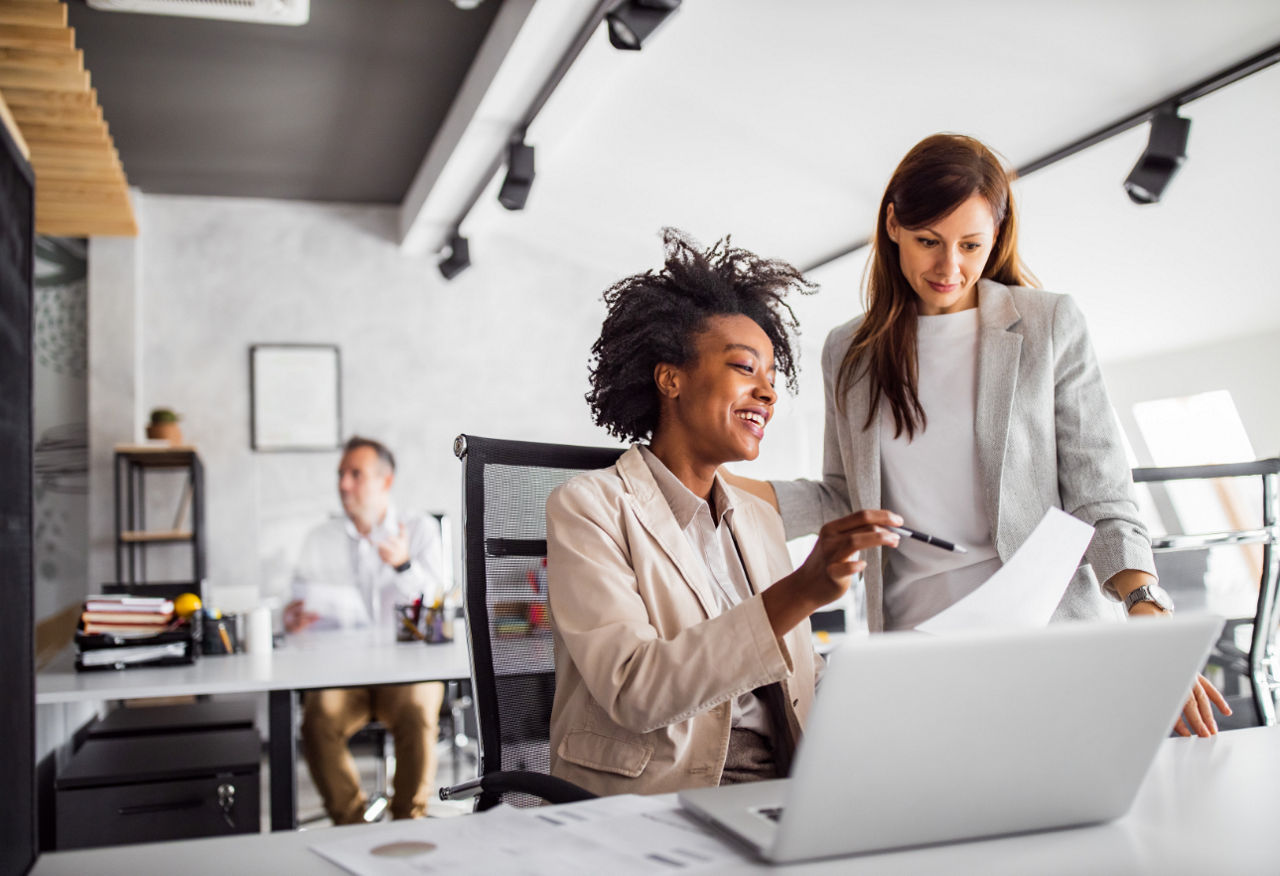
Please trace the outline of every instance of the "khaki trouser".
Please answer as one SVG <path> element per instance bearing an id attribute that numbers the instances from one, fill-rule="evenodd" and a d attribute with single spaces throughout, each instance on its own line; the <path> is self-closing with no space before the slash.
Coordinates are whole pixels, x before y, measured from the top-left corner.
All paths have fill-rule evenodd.
<path id="1" fill-rule="evenodd" d="M 301 733 L 304 752 L 313 780 L 322 797 L 326 810 L 335 824 L 360 823 L 368 799 L 360 786 L 357 770 L 346 741 L 373 718 L 383 723 L 393 736 L 396 765 L 390 811 L 393 818 L 411 818 L 424 816 L 436 768 L 435 746 L 438 733 L 438 718 L 445 689 L 441 682 L 316 690 L 305 693 Z"/>

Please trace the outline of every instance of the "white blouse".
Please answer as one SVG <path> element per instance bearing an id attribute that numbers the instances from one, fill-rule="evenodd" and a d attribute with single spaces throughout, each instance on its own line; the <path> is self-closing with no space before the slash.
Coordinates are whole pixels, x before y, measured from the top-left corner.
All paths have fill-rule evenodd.
<path id="1" fill-rule="evenodd" d="M 904 537 L 898 549 L 887 551 L 884 594 L 885 630 L 910 630 L 976 589 L 1000 567 L 983 504 L 974 426 L 978 377 L 979 310 L 974 308 L 956 313 L 918 317 L 918 391 L 928 426 L 909 441 L 905 433 L 895 438 L 892 411 L 883 400 L 880 423 L 882 506 L 900 514 L 908 527 L 965 546 L 967 554 L 950 552 Z"/>

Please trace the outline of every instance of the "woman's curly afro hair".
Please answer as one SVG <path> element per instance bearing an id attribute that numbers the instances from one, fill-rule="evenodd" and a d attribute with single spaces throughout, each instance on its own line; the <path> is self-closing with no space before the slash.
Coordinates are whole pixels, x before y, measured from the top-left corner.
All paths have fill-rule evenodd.
<path id="1" fill-rule="evenodd" d="M 595 423 L 622 440 L 639 441 L 651 437 L 658 424 L 659 396 L 654 380 L 654 368 L 661 362 L 683 367 L 696 356 L 696 339 L 710 316 L 745 315 L 757 323 L 773 343 L 776 372 L 785 377 L 788 388 L 795 392 L 797 363 L 790 343 L 799 326 L 784 296 L 794 288 L 806 294 L 816 289 L 796 268 L 781 260 L 763 259 L 745 250 L 732 247 L 727 237 L 704 252 L 679 230 L 668 228 L 664 230 L 665 267 L 622 279 L 603 294 L 608 313 L 591 353 L 589 402 Z"/>

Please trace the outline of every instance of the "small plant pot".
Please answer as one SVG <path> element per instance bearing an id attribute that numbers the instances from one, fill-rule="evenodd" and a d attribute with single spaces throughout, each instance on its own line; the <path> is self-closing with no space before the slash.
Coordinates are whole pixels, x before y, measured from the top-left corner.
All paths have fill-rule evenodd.
<path id="1" fill-rule="evenodd" d="M 182 444 L 183 438 L 180 426 L 175 421 L 147 424 L 146 431 L 147 439 L 158 440 L 166 440 L 170 443 L 176 445 Z"/>

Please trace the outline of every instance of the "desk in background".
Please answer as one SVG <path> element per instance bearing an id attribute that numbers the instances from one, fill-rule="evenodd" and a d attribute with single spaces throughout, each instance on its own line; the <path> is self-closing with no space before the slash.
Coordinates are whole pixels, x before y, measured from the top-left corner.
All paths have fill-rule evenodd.
<path id="1" fill-rule="evenodd" d="M 761 872 L 794 876 L 840 876 L 860 874 L 1022 876 L 1026 874 L 1139 874 L 1145 876 L 1210 873 L 1269 874 L 1280 872 L 1280 833 L 1273 824 L 1280 805 L 1280 727 L 1263 727 L 1227 732 L 1209 740 L 1172 738 L 1164 743 L 1130 813 L 1110 824 L 771 868 L 745 859 L 728 868 L 697 871 L 727 873 Z M 346 872 L 309 850 L 313 844 L 362 832 L 375 844 L 380 833 L 399 829 L 404 823 L 386 823 L 291 833 L 277 833 L 45 855 L 36 863 L 32 876 L 70 876 L 90 872 L 103 876 L 124 876 L 167 871 L 179 860 L 185 876 L 295 872 L 336 875 Z"/>
<path id="2" fill-rule="evenodd" d="M 171 696 L 268 692 L 269 699 L 268 755 L 270 770 L 271 823 L 273 831 L 296 829 L 296 692 L 312 689 L 468 679 L 471 673 L 469 652 L 465 639 L 429 646 L 416 642 L 401 643 L 363 632 L 309 632 L 290 636 L 284 646 L 266 654 L 240 654 L 204 657 L 189 666 L 141 667 L 118 671 L 75 672 L 71 649 L 65 651 L 36 675 L 36 705 Z"/>

